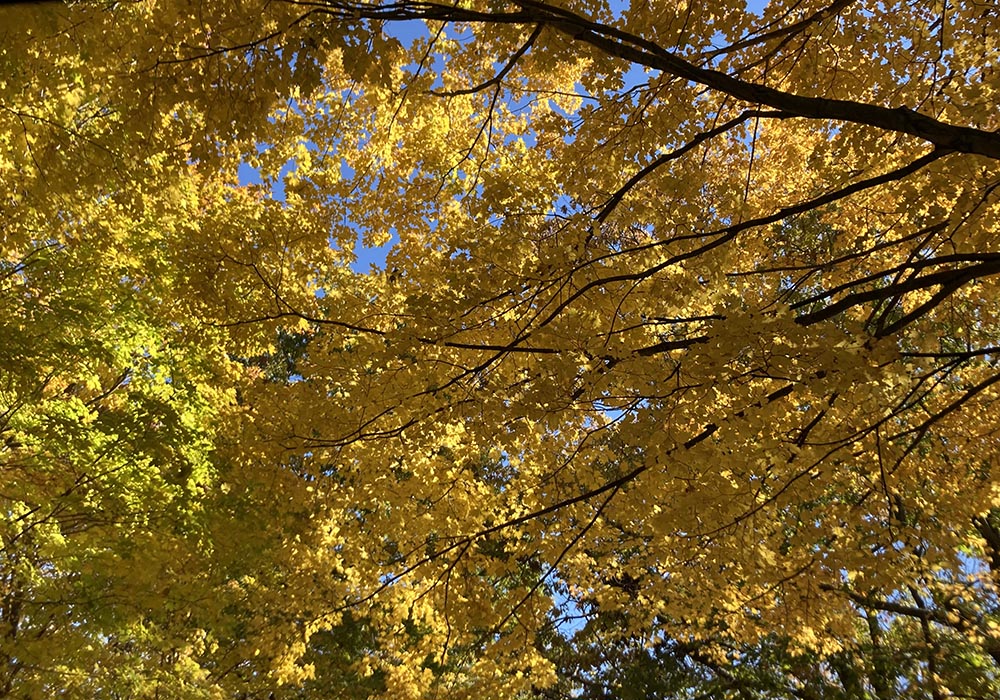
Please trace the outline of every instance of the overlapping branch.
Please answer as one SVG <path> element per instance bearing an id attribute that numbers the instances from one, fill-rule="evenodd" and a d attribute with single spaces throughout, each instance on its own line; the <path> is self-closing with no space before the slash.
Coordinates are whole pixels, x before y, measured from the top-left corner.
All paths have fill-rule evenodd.
<path id="1" fill-rule="evenodd" d="M 717 70 L 700 67 L 650 40 L 615 27 L 595 21 L 569 10 L 535 0 L 513 0 L 516 11 L 486 11 L 430 2 L 405 2 L 377 4 L 332 0 L 328 2 L 284 1 L 344 20 L 366 19 L 383 21 L 422 20 L 490 24 L 527 24 L 547 26 L 581 43 L 589 45 L 608 55 L 680 78 L 752 105 L 761 105 L 795 116 L 825 121 L 867 125 L 890 133 L 908 134 L 931 144 L 937 149 L 1000 159 L 1000 134 L 976 128 L 948 123 L 906 107 L 891 107 L 855 101 L 796 94 L 732 76 Z"/>

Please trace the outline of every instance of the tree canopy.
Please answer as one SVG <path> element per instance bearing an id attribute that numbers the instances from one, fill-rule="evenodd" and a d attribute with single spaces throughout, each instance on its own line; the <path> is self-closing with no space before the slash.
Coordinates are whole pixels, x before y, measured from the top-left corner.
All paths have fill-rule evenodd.
<path id="1" fill-rule="evenodd" d="M 329 0 L 85 0 L 4 4 L 0 17 L 0 698 L 609 697 L 994 697 L 1000 682 L 1000 478 L 992 471 L 1000 450 L 1000 13 L 992 3 L 817 0 L 646 2 L 499 0 L 364 2 Z M 375 247 L 389 249 L 383 265 L 366 262 Z"/>

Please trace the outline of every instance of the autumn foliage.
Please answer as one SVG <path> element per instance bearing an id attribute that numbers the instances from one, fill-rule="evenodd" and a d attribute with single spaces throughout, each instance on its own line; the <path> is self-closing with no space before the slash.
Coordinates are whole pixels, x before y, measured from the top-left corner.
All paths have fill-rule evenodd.
<path id="1" fill-rule="evenodd" d="M 904 697 L 995 697 L 1000 690 L 1000 449 L 1000 13 L 992 3 L 813 0 L 662 2 L 172 0 L 84 1 L 5 4 L 0 15 L 0 698 L 127 698 Z"/>

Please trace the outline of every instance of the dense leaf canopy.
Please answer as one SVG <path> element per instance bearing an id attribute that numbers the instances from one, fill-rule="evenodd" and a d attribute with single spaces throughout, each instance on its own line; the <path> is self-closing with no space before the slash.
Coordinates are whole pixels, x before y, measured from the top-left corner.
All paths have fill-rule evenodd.
<path id="1" fill-rule="evenodd" d="M 998 692 L 1000 549 L 1000 410 L 1000 12 L 993 3 L 820 0 L 645 2 L 494 0 L 367 2 L 328 0 L 5 3 L 0 21 L 0 698 L 609 697 L 993 697 Z M 368 265 L 377 247 L 389 250 L 383 265 Z"/>

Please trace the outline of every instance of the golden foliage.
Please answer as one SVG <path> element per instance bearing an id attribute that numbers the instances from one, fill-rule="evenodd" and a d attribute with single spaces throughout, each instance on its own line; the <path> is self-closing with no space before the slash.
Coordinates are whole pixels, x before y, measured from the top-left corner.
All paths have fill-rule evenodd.
<path id="1" fill-rule="evenodd" d="M 267 697 L 267 693 L 510 698 L 556 680 L 538 640 L 558 611 L 590 604 L 622 616 L 624 630 L 686 639 L 788 637 L 793 648 L 831 655 L 853 642 L 858 602 L 910 586 L 958 597 L 996 588 L 987 515 L 1000 501 L 992 466 L 998 451 L 998 112 L 1000 15 L 985 5 L 773 1 L 757 12 L 739 3 L 460 2 L 456 4 L 149 0 L 26 4 L 0 9 L 0 325 L 0 536 L 0 694 L 21 697 Z M 980 561 L 981 567 L 962 585 L 937 575 Z M 384 265 L 365 268 L 368 248 L 392 244 Z M 996 630 L 971 613 L 977 624 L 985 648 L 996 643 Z"/>

